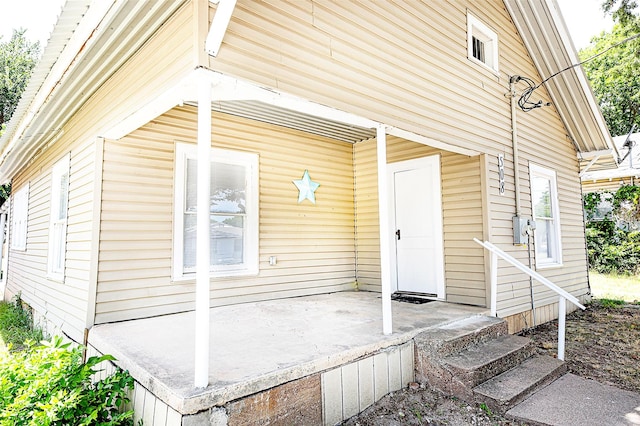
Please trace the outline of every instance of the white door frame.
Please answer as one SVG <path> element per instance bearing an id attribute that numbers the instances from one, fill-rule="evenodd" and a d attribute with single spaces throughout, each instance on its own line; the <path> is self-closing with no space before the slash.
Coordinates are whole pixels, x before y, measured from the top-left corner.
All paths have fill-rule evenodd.
<path id="1" fill-rule="evenodd" d="M 440 154 L 387 164 L 387 178 L 389 195 L 388 201 L 389 226 L 391 230 L 395 230 L 396 217 L 395 206 L 395 184 L 394 175 L 396 172 L 421 168 L 435 163 L 437 174 L 437 182 L 438 194 L 435 198 L 434 203 L 434 208 L 441 213 L 436 215 L 436 226 L 440 231 L 441 238 L 434 243 L 440 248 L 436 251 L 438 258 L 434 260 L 434 263 L 441 266 L 437 272 L 438 281 L 437 284 L 437 299 L 442 300 L 446 299 L 444 272 L 444 253 L 442 213 L 442 194 L 441 185 Z M 389 232 L 388 236 L 389 240 L 389 244 L 392 249 L 390 258 L 391 282 L 391 292 L 398 291 L 397 272 L 397 265 L 395 232 Z"/>

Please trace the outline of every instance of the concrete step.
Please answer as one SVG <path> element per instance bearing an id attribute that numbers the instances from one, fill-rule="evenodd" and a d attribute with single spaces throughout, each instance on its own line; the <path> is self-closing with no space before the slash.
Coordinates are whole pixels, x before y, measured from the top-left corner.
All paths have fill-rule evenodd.
<path id="1" fill-rule="evenodd" d="M 503 414 L 508 410 L 516 405 L 541 388 L 547 385 L 566 373 L 567 369 L 564 362 L 550 356 L 535 356 L 530 358 L 513 368 L 477 386 L 473 390 L 476 402 L 486 404 L 492 411 Z"/>
<path id="2" fill-rule="evenodd" d="M 462 351 L 444 358 L 443 363 L 446 369 L 462 384 L 470 390 L 476 386 L 512 368 L 521 363 L 532 355 L 535 349 L 530 339 L 518 336 L 504 335 L 469 347 Z"/>
<path id="3" fill-rule="evenodd" d="M 473 316 L 468 318 L 462 319 L 427 330 L 419 334 L 415 339 L 416 344 L 419 349 L 428 356 L 433 356 L 444 357 L 461 351 L 471 346 L 487 341 L 496 337 L 508 334 L 508 327 L 506 321 L 499 318 L 484 316 Z"/>

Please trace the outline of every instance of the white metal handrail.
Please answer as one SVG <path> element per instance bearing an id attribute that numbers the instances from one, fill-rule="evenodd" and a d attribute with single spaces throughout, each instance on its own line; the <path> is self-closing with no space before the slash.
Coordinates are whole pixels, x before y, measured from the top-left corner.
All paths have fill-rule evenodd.
<path id="1" fill-rule="evenodd" d="M 558 314 L 558 359 L 564 360 L 565 344 L 566 312 L 566 299 L 583 310 L 587 308 L 578 301 L 578 299 L 535 271 L 526 266 L 493 244 L 487 241 L 483 242 L 474 237 L 474 241 L 490 251 L 491 255 L 491 265 L 490 269 L 491 279 L 491 316 L 497 316 L 497 261 L 499 256 L 512 265 L 555 292 L 559 295 Z"/>

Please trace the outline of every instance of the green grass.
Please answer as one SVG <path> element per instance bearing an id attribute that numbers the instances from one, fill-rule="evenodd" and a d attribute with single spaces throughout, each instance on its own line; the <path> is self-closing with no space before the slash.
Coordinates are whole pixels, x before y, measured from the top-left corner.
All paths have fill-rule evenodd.
<path id="1" fill-rule="evenodd" d="M 22 303 L 18 297 L 12 302 L 0 301 L 0 332 L 1 340 L 8 345 L 10 345 L 17 349 L 21 348 L 26 341 L 31 340 L 38 342 L 44 338 L 42 329 L 33 326 L 33 320 L 31 314 L 28 310 L 23 308 Z"/>
<path id="2" fill-rule="evenodd" d="M 606 275 L 591 271 L 589 273 L 592 296 L 598 299 L 602 299 L 623 300 L 631 303 L 636 302 L 640 302 L 640 276 L 628 276 Z"/>

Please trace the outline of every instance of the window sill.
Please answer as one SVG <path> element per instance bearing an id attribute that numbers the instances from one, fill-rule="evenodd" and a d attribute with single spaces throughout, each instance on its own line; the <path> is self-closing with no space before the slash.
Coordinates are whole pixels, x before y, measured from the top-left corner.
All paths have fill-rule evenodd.
<path id="1" fill-rule="evenodd" d="M 536 270 L 540 270 L 553 269 L 561 268 L 563 265 L 563 263 L 559 263 L 553 262 L 555 263 L 549 263 L 537 264 L 536 266 Z"/>
<path id="2" fill-rule="evenodd" d="M 47 275 L 47 279 L 50 281 L 56 282 L 60 284 L 64 284 L 64 275 L 48 274 Z"/>
<path id="3" fill-rule="evenodd" d="M 235 271 L 213 272 L 209 274 L 209 279 L 230 279 L 240 277 L 254 277 L 258 275 L 259 271 L 257 270 L 242 270 L 240 271 Z M 190 273 L 180 276 L 172 277 L 171 282 L 174 283 L 192 283 L 196 281 L 196 273 Z"/>

